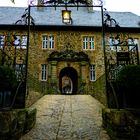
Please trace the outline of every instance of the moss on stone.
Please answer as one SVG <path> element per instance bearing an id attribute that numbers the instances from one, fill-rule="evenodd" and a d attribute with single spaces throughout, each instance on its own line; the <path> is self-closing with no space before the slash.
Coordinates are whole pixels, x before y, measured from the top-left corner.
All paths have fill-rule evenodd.
<path id="1" fill-rule="evenodd" d="M 34 108 L 26 108 L 24 109 L 15 109 L 8 111 L 1 111 L 0 114 L 0 139 L 5 140 L 19 140 L 19 139 L 22 135 L 30 130 L 31 130 L 31 129 L 34 125 L 36 121 L 36 109 Z"/>
<path id="2" fill-rule="evenodd" d="M 123 109 L 117 110 L 119 109 L 112 109 L 104 108 L 102 113 L 103 119 L 103 125 L 108 132 L 108 133 L 112 139 L 113 140 L 132 140 L 136 139 L 136 136 L 138 136 L 138 132 L 136 132 L 136 128 L 139 126 L 137 122 L 139 121 L 136 118 L 130 111 Z"/>

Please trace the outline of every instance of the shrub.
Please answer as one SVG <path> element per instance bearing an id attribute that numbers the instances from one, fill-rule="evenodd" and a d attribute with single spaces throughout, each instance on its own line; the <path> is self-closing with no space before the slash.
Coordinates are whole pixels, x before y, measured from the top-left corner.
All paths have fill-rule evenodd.
<path id="1" fill-rule="evenodd" d="M 124 87 L 125 88 L 135 90 L 135 88 L 140 89 L 140 65 L 127 65 L 129 66 L 125 66 L 122 70 L 118 76 L 117 81 L 117 82 L 119 85 Z"/>
<path id="2" fill-rule="evenodd" d="M 127 65 L 129 66 L 125 66 L 120 72 L 116 80 L 116 82 L 119 88 L 118 97 L 120 97 L 119 101 L 120 100 L 122 100 L 122 102 L 123 106 L 131 108 L 140 108 L 140 101 L 139 103 L 140 95 L 140 65 Z"/>
<path id="3" fill-rule="evenodd" d="M 16 76 L 14 70 L 12 68 L 5 66 L 0 66 L 0 91 L 7 90 L 12 90 L 16 87 L 17 83 Z"/>

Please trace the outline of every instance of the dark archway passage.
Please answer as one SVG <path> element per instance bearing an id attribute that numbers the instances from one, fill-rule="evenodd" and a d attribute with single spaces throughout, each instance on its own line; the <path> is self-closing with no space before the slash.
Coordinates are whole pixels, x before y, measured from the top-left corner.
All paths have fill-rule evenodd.
<path id="1" fill-rule="evenodd" d="M 59 76 L 59 86 L 61 93 L 68 94 L 75 94 L 77 93 L 78 81 L 78 76 L 77 72 L 74 68 L 70 67 L 66 67 L 62 69 Z M 65 77 L 65 81 L 66 85 L 63 85 L 63 80 Z"/>

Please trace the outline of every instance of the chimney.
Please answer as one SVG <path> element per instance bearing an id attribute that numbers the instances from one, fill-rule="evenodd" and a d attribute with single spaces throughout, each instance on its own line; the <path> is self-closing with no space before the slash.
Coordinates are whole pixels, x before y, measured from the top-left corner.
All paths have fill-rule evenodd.
<path id="1" fill-rule="evenodd" d="M 44 0 L 38 0 L 37 3 L 38 7 L 36 8 L 40 11 L 43 11 L 44 7 L 40 7 L 44 5 L 43 2 L 44 4 Z"/>
<path id="2" fill-rule="evenodd" d="M 93 1 L 91 0 L 86 0 L 88 4 L 88 6 L 92 6 L 93 5 Z M 93 7 L 87 7 L 88 11 L 89 12 L 93 12 Z"/>

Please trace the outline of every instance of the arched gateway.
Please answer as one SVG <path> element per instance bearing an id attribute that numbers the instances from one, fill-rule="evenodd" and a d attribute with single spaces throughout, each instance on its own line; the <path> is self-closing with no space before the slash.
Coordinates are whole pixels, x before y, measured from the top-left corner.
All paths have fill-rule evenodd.
<path id="1" fill-rule="evenodd" d="M 75 94 L 79 93 L 80 89 L 79 88 L 86 80 L 86 76 L 85 72 L 89 64 L 89 60 L 88 55 L 83 52 L 76 52 L 72 50 L 68 49 L 65 50 L 60 52 L 56 51 L 52 52 L 49 56 L 48 60 L 50 68 L 50 85 L 53 85 L 53 88 L 57 91 L 62 94 Z"/>
<path id="2" fill-rule="evenodd" d="M 74 68 L 70 67 L 66 67 L 62 69 L 59 76 L 59 87 L 62 94 L 76 94 L 77 92 L 78 80 L 78 76 L 77 72 Z"/>

